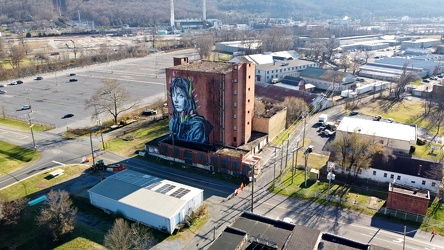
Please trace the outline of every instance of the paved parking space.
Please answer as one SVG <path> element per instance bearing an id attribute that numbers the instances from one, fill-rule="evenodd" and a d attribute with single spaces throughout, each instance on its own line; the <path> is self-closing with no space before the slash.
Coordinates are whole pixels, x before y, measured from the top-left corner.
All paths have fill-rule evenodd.
<path id="1" fill-rule="evenodd" d="M 166 97 L 164 68 L 173 66 L 173 56 L 187 56 L 191 58 L 198 58 L 197 53 L 192 49 L 166 53 L 160 53 L 143 58 L 129 59 L 114 62 L 61 71 L 42 75 L 43 80 L 34 80 L 36 76 L 22 79 L 24 84 L 5 87 L 7 93 L 0 96 L 2 107 L 6 115 L 23 119 L 27 117 L 28 112 L 17 110 L 24 105 L 32 105 L 32 112 L 31 116 L 36 123 L 52 124 L 59 128 L 88 126 L 95 123 L 90 118 L 93 111 L 84 109 L 84 101 L 91 97 L 95 90 L 102 85 L 101 80 L 105 78 L 114 79 L 123 84 L 130 93 L 133 99 L 137 101 L 137 107 L 144 107 L 160 98 Z M 74 114 L 73 118 L 61 119 L 64 115 L 70 113 Z M 77 79 L 77 82 L 70 82 L 69 79 Z M 111 117 L 101 117 L 106 120 Z M 77 75 L 70 76 L 71 72 Z"/>

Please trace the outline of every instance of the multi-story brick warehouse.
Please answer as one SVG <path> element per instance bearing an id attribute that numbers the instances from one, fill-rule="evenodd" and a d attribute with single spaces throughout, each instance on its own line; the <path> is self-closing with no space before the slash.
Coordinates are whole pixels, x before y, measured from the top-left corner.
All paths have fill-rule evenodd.
<path id="1" fill-rule="evenodd" d="M 174 58 L 174 66 L 166 69 L 166 82 L 168 94 L 169 135 L 153 143 L 147 143 L 148 151 L 152 154 L 157 154 L 175 161 L 179 161 L 213 171 L 223 172 L 235 175 L 250 176 L 253 165 L 258 174 L 260 167 L 260 158 L 254 156 L 252 148 L 257 146 L 245 147 L 246 143 L 256 139 L 252 132 L 254 111 L 255 65 L 251 63 L 235 63 L 202 61 L 198 62 L 188 63 L 188 58 Z"/>

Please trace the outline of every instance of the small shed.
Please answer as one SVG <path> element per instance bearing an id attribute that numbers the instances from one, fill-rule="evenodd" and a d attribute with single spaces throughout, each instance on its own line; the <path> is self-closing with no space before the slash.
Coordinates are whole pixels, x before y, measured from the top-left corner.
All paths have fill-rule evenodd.
<path id="1" fill-rule="evenodd" d="M 91 204 L 104 210 L 121 214 L 127 218 L 141 223 L 153 228 L 172 234 L 177 226 L 181 222 L 202 204 L 203 200 L 203 190 L 182 184 L 163 179 L 127 169 L 117 173 L 107 178 L 89 190 L 88 191 Z"/>
<path id="2" fill-rule="evenodd" d="M 316 181 L 317 180 L 319 179 L 319 175 L 320 171 L 317 169 L 311 169 L 310 171 L 310 175 L 309 179 L 312 180 Z"/>

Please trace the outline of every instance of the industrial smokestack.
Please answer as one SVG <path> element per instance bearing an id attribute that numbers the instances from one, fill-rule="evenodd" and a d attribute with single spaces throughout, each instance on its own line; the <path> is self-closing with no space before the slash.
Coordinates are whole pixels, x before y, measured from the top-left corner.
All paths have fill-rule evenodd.
<path id="1" fill-rule="evenodd" d="M 206 0 L 203 0 L 203 21 L 206 21 Z"/>
<path id="2" fill-rule="evenodd" d="M 174 13 L 174 0 L 170 0 L 170 9 L 171 15 L 170 20 L 170 24 L 173 28 L 175 20 Z"/>

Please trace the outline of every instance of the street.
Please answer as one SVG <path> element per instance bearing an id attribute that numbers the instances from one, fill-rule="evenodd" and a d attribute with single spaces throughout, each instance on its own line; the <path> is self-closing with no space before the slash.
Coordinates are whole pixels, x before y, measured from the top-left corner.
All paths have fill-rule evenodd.
<path id="1" fill-rule="evenodd" d="M 317 203 L 269 193 L 267 189 L 275 174 L 272 164 L 274 155 L 283 155 L 285 148 L 275 148 L 268 145 L 259 155 L 264 160 L 262 173 L 255 184 L 253 212 L 275 219 L 291 218 L 297 224 L 315 228 L 366 243 L 368 242 L 393 249 L 402 249 L 404 241 L 404 226 L 351 211 L 321 205 Z M 87 111 L 82 111 L 82 101 L 69 96 L 59 96 L 55 99 L 49 98 L 43 99 L 48 88 L 57 88 L 60 83 L 50 76 L 44 76 L 50 86 L 37 85 L 29 99 L 34 103 L 39 103 L 35 117 L 47 122 L 55 121 L 57 128 L 51 131 L 34 133 L 38 150 L 42 152 L 42 157 L 31 165 L 0 178 L 0 189 L 40 172 L 64 164 L 80 164 L 83 158 L 91 154 L 90 141 L 89 137 L 72 140 L 63 140 L 59 134 L 69 126 L 75 127 L 89 125 L 91 121 Z M 242 211 L 251 211 L 251 183 L 239 195 L 232 199 L 227 199 L 237 187 L 232 184 L 168 167 L 150 163 L 136 158 L 127 158 L 107 152 L 100 156 L 106 163 L 124 163 L 130 169 L 179 182 L 204 190 L 204 197 L 209 207 L 211 219 L 183 248 L 188 249 L 205 249 L 213 239 L 213 230 L 219 235 Z M 111 69 L 101 65 L 99 69 L 77 70 L 79 81 L 88 83 L 78 89 L 99 84 L 104 72 L 118 74 L 122 79 L 132 77 L 136 66 L 159 63 L 159 58 L 143 60 L 139 58 L 136 64 L 126 60 L 127 72 L 110 63 Z M 412 228 L 407 228 L 405 249 L 444 249 L 444 239 L 437 235 L 431 242 L 429 233 Z M 145 104 L 164 94 L 165 79 L 153 80 L 165 74 L 151 73 L 152 83 L 141 88 L 141 83 L 146 81 L 141 74 L 141 80 L 130 80 L 134 84 L 131 88 L 135 93 L 142 89 L 141 96 L 151 97 L 143 100 Z M 0 140 L 27 147 L 32 148 L 32 140 L 28 131 L 22 131 L 0 126 Z M 304 138 L 310 139 L 315 153 L 326 154 L 324 146 L 328 138 L 319 136 L 314 125 L 317 119 L 317 114 L 307 118 Z M 61 120 L 59 116 L 67 111 L 59 112 L 63 100 L 68 98 L 69 102 L 66 106 L 75 108 L 76 115 L 69 121 Z M 26 103 L 27 92 L 23 89 L 16 94 L 22 99 L 11 98 L 5 105 L 9 110 Z M 300 124 L 295 134 L 289 138 L 289 148 L 294 149 L 298 141 L 302 141 L 304 128 Z M 333 119 L 339 119 L 346 114 L 341 113 L 343 107 L 337 106 L 325 111 Z M 188 50 L 184 52 L 177 51 L 170 55 L 162 54 L 165 64 L 172 65 L 172 56 L 192 52 Z M 100 136 L 95 135 L 91 138 L 96 149 L 101 143 Z M 166 249 L 170 242 L 162 242 L 155 249 Z M 85 90 L 76 96 L 91 92 Z M 76 92 L 67 87 L 66 92 Z M 57 112 L 50 112 L 56 108 Z"/>

